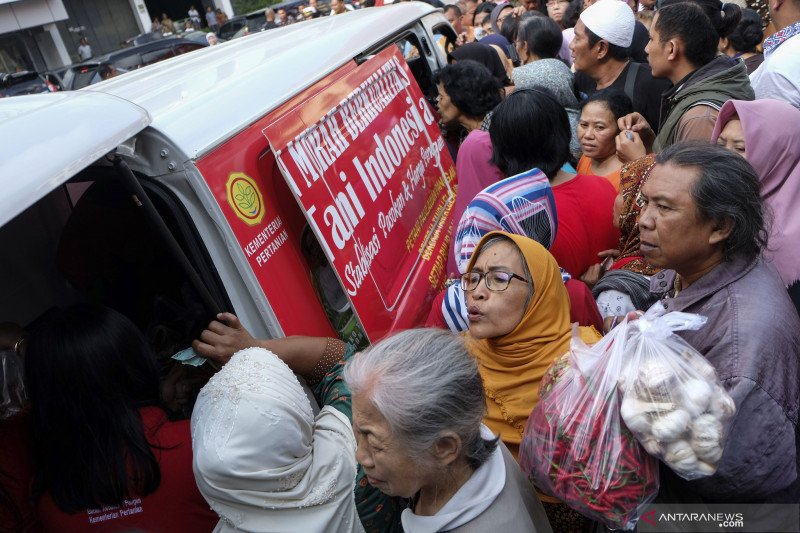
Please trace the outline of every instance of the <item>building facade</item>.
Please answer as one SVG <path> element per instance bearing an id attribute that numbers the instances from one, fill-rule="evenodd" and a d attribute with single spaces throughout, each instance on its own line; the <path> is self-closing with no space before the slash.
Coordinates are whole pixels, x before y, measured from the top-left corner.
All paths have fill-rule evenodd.
<path id="1" fill-rule="evenodd" d="M 81 61 L 77 52 L 81 37 L 86 37 L 95 57 L 120 48 L 128 41 L 137 35 L 150 31 L 152 19 L 165 13 L 175 20 L 186 18 L 189 7 L 193 3 L 201 14 L 201 19 L 205 21 L 204 13 L 206 6 L 223 9 L 230 17 L 233 13 L 229 0 L 108 0 L 0 0 L 0 72 L 14 72 L 20 70 L 32 70 L 43 72 Z"/>

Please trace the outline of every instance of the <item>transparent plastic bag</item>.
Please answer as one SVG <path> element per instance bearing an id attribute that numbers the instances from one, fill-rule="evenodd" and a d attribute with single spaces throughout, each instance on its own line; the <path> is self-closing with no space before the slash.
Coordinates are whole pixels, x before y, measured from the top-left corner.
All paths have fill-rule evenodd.
<path id="1" fill-rule="evenodd" d="M 26 397 L 24 386 L 22 367 L 22 363 L 13 350 L 0 350 L 0 420 L 11 417 L 22 409 L 25 403 Z"/>
<path id="2" fill-rule="evenodd" d="M 658 302 L 641 318 L 628 324 L 630 331 L 626 350 L 627 362 L 619 381 L 619 387 L 622 398 L 621 415 L 626 425 L 650 454 L 661 460 L 677 474 L 685 479 L 690 480 L 712 475 L 716 470 L 723 451 L 731 420 L 736 410 L 734 402 L 720 384 L 713 366 L 699 353 L 674 332 L 679 330 L 698 329 L 705 324 L 706 318 L 699 315 L 675 312 L 666 313 L 662 305 Z"/>
<path id="3" fill-rule="evenodd" d="M 587 347 L 574 329 L 567 365 L 565 358 L 558 359 L 545 374 L 540 389 L 540 400 L 529 417 L 520 448 L 519 463 L 539 490 L 557 498 L 576 511 L 613 529 L 633 529 L 640 515 L 659 492 L 658 461 L 648 454 L 621 421 L 617 382 L 625 362 L 624 348 L 628 325 L 624 322 L 592 347 Z"/>

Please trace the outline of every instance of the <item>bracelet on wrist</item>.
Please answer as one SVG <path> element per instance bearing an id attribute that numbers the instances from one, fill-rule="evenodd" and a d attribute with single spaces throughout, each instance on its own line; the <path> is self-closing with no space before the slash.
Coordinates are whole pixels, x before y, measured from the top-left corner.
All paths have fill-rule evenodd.
<path id="1" fill-rule="evenodd" d="M 307 377 L 307 381 L 312 384 L 317 383 L 322 380 L 334 365 L 341 360 L 345 353 L 345 343 L 337 339 L 328 338 L 322 355 L 310 373 Z"/>

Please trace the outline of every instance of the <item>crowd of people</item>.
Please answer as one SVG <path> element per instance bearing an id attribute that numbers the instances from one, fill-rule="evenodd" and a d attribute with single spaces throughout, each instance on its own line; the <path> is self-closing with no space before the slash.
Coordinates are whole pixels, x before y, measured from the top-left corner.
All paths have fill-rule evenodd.
<path id="1" fill-rule="evenodd" d="M 2 500 L 17 503 L 12 514 L 3 506 L 2 524 L 27 523 L 49 530 L 93 531 L 96 526 L 153 531 L 591 531 L 596 525 L 560 500 L 538 491 L 516 462 L 528 419 L 540 398 L 540 384 L 577 335 L 588 345 L 659 301 L 666 310 L 700 314 L 708 320 L 702 328 L 678 333 L 710 363 L 736 407 L 729 436 L 715 474 L 688 482 L 662 463 L 658 501 L 666 503 L 797 503 L 800 499 L 800 264 L 795 247 L 800 228 L 792 209 L 800 200 L 800 0 L 773 0 L 766 21 L 756 11 L 718 0 L 491 2 L 461 1 L 444 9 L 459 37 L 446 66 L 435 75 L 438 113 L 456 164 L 457 188 L 448 269 L 452 279 L 431 305 L 426 327 L 393 334 L 361 352 L 339 340 L 309 337 L 257 340 L 230 312 L 219 315 L 193 342 L 193 350 L 221 367 L 200 393 L 190 421 L 169 421 L 160 409 L 158 375 L 148 345 L 131 321 L 112 310 L 89 305 L 49 312 L 27 336 L 0 326 L 0 347 L 23 353 L 30 407 L 26 415 L 0 419 L 3 447 L 19 457 L 14 475 L 33 484 L 3 483 Z"/>

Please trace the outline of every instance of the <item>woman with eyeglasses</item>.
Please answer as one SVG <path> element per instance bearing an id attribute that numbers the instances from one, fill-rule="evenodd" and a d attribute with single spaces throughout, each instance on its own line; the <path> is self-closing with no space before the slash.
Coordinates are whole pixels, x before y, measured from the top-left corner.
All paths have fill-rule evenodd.
<path id="1" fill-rule="evenodd" d="M 469 327 L 466 337 L 467 348 L 478 361 L 486 397 L 487 409 L 484 424 L 501 439 L 516 458 L 528 417 L 539 400 L 539 384 L 549 366 L 569 349 L 571 337 L 570 304 L 558 265 L 552 255 L 537 242 L 523 236 L 500 232 L 490 232 L 480 241 L 460 282 L 466 293 Z M 558 500 L 539 494 L 555 531 L 580 531 L 584 519 L 571 512 Z M 580 327 L 581 338 L 588 343 L 596 342 L 600 336 L 594 328 Z"/>
<path id="2" fill-rule="evenodd" d="M 565 28 L 564 21 L 564 16 L 570 5 L 570 0 L 548 0 L 546 3 L 548 17 L 558 24 L 562 30 Z"/>
<path id="3" fill-rule="evenodd" d="M 538 400 L 538 384 L 550 364 L 568 350 L 571 336 L 569 300 L 558 265 L 552 255 L 536 241 L 519 235 L 496 231 L 484 235 L 459 282 L 466 293 L 469 327 L 467 332 L 468 348 L 479 362 L 487 398 L 488 412 L 484 423 L 499 436 L 516 457 L 528 416 Z M 594 328 L 582 328 L 582 334 L 589 343 L 600 338 Z"/>

